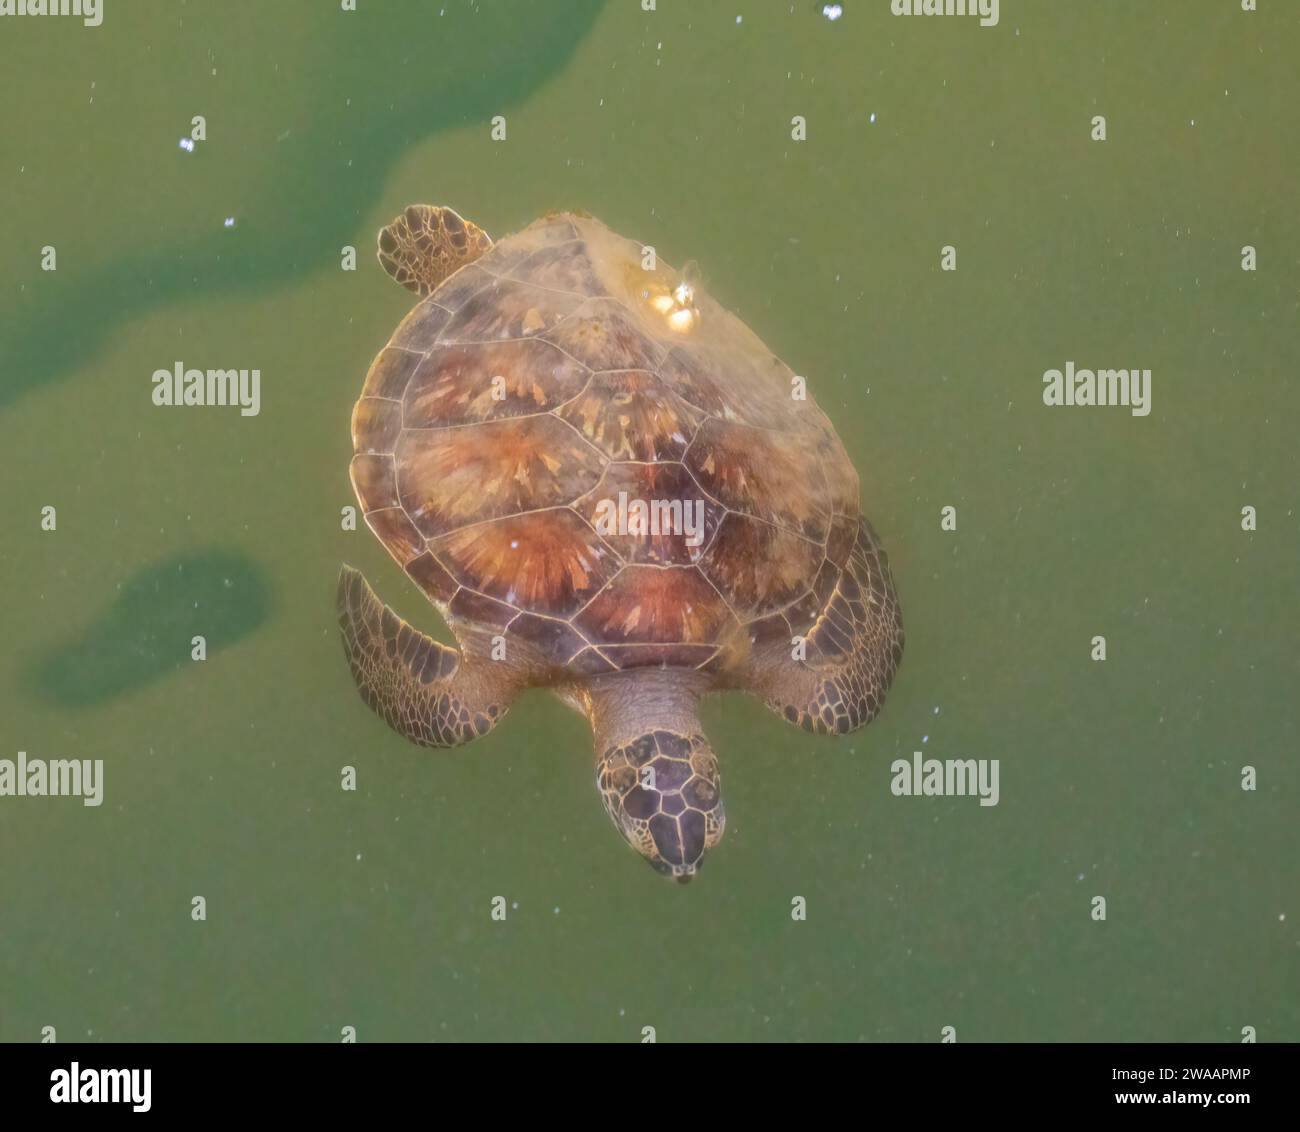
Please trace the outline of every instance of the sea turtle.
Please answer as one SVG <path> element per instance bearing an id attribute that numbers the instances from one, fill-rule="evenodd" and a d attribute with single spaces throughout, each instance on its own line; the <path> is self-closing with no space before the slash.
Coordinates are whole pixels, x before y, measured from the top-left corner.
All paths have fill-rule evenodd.
<path id="1" fill-rule="evenodd" d="M 718 763 L 696 716 L 702 694 L 724 688 L 751 691 L 804 730 L 838 734 L 863 726 L 878 713 L 904 648 L 900 612 L 885 552 L 859 507 L 859 479 L 834 429 L 795 376 L 741 321 L 643 247 L 582 212 L 552 212 L 499 243 L 448 207 L 410 206 L 379 234 L 379 259 L 389 274 L 422 297 L 372 363 L 352 417 L 352 482 L 369 527 L 450 624 L 460 648 L 437 643 L 381 604 L 359 571 L 343 566 L 337 603 L 346 654 L 363 699 L 399 733 L 421 746 L 450 747 L 481 736 L 498 723 L 522 689 L 545 686 L 588 718 L 594 731 L 598 789 L 618 830 L 658 871 L 687 880 L 725 829 Z"/>

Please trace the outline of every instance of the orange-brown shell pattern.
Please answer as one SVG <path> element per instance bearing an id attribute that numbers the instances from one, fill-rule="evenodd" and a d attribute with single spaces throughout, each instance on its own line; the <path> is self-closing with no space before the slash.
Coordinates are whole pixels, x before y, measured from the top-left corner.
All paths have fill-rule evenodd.
<path id="1" fill-rule="evenodd" d="M 448 616 L 528 640 L 545 659 L 552 679 L 654 665 L 699 669 L 721 676 L 738 668 L 756 642 L 806 633 L 828 601 L 855 545 L 859 521 L 858 477 L 831 425 L 810 396 L 796 399 L 794 374 L 741 322 L 696 286 L 685 305 L 671 297 L 681 277 L 664 263 L 647 271 L 643 246 L 621 237 L 590 216 L 553 213 L 501 242 L 448 278 L 408 314 L 372 365 L 353 415 L 353 483 L 370 528 L 430 599 Z M 690 504 L 701 521 L 694 540 L 680 530 L 600 530 L 600 510 L 625 498 Z"/>

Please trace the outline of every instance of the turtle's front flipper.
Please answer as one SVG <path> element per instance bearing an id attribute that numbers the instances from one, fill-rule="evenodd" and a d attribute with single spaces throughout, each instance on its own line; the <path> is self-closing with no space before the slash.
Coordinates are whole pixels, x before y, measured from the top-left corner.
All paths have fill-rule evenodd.
<path id="1" fill-rule="evenodd" d="M 504 674 L 461 664 L 461 653 L 415 630 L 380 602 L 360 572 L 344 565 L 338 582 L 338 611 L 345 652 L 361 696 L 392 728 L 419 746 L 451 747 L 485 734 L 504 715 L 515 692 Z"/>
<path id="2" fill-rule="evenodd" d="M 461 267 L 477 259 L 492 247 L 492 241 L 484 231 L 449 208 L 441 206 L 415 205 L 408 207 L 378 234 L 378 258 L 385 270 L 399 283 L 423 297 L 429 295 L 445 279 Z"/>

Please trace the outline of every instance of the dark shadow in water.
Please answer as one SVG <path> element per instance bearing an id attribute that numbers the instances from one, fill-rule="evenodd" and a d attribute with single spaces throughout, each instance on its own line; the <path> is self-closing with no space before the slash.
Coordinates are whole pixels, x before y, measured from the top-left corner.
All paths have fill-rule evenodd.
<path id="1" fill-rule="evenodd" d="M 154 682 L 188 664 L 192 664 L 192 637 L 204 636 L 208 659 L 248 636 L 267 620 L 272 607 L 271 587 L 262 568 L 242 554 L 216 550 L 181 555 L 145 568 L 123 584 L 111 609 L 79 637 L 37 661 L 28 671 L 28 681 L 38 697 L 64 708 L 94 707 Z"/>
<path id="2" fill-rule="evenodd" d="M 233 233 L 217 229 L 182 246 L 151 247 L 120 259 L 62 291 L 57 305 L 23 313 L 0 330 L 0 409 L 88 360 L 110 330 L 156 307 L 179 300 L 193 301 L 224 292 L 264 290 L 337 262 L 339 248 L 378 195 L 392 167 L 404 151 L 436 133 L 478 121 L 486 131 L 490 117 L 521 103 L 561 70 L 594 22 L 606 0 L 543 0 L 462 8 L 447 2 L 447 19 L 431 18 L 430 4 L 392 6 L 397 17 L 334 20 L 336 30 L 321 36 L 322 56 L 303 72 L 298 112 L 307 107 L 313 119 L 281 141 L 266 180 L 246 187 L 250 214 Z M 438 169 L 429 170 L 429 198 L 438 197 Z M 457 202 L 473 217 L 473 202 Z"/>

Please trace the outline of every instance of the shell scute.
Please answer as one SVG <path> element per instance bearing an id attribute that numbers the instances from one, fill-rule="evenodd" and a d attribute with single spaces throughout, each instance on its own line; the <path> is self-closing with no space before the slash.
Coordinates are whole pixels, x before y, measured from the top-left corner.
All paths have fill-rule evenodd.
<path id="1" fill-rule="evenodd" d="M 528 613 L 521 613 L 508 625 L 509 633 L 533 644 L 542 654 L 562 665 L 588 646 L 588 642 L 565 621 Z"/>
<path id="2" fill-rule="evenodd" d="M 478 343 L 523 338 L 555 330 L 583 303 L 582 298 L 534 287 L 527 283 L 488 276 L 488 282 L 469 296 L 442 328 L 440 338 L 441 343 L 462 342 Z"/>
<path id="3" fill-rule="evenodd" d="M 610 464 L 596 487 L 573 503 L 574 509 L 593 526 L 626 563 L 681 566 L 696 564 L 725 516 L 722 507 L 706 497 L 682 464 L 673 462 L 655 463 L 619 463 Z M 614 525 L 614 530 L 606 529 L 612 516 L 616 518 L 622 502 L 624 512 L 640 503 L 636 514 L 628 514 Z"/>
<path id="4" fill-rule="evenodd" d="M 462 586 L 455 593 L 449 604 L 449 612 L 458 618 L 495 629 L 504 630 L 511 620 L 517 615 L 518 611 L 509 605 Z"/>
<path id="5" fill-rule="evenodd" d="M 580 675 L 598 675 L 618 671 L 617 667 L 603 656 L 595 647 L 588 647 L 569 660 L 567 667 L 570 671 Z"/>
<path id="6" fill-rule="evenodd" d="M 400 506 L 393 457 L 389 455 L 379 455 L 367 453 L 359 453 L 354 456 L 350 466 L 350 474 L 354 490 L 365 514 L 375 511 Z"/>
<path id="7" fill-rule="evenodd" d="M 602 644 L 715 644 L 729 621 L 735 621 L 717 593 L 694 567 L 660 567 L 632 565 L 624 567 L 607 587 L 600 592 L 574 620 L 575 625 L 589 638 Z"/>
<path id="8" fill-rule="evenodd" d="M 544 334 L 545 338 L 594 371 L 613 370 L 656 370 L 663 353 L 662 349 L 649 339 L 638 322 L 631 317 L 622 302 L 612 298 L 598 298 L 584 301 L 579 309 Z"/>
<path id="9" fill-rule="evenodd" d="M 476 426 L 426 430 L 406 430 L 397 445 L 396 458 L 401 503 L 422 533 L 431 538 L 468 524 L 566 504 L 595 485 L 604 469 L 604 460 L 570 428 L 551 415 L 541 415 L 485 422 Z"/>
<path id="10" fill-rule="evenodd" d="M 588 601 L 613 575 L 618 565 L 609 549 L 572 510 L 562 508 L 506 518 L 451 533 L 433 541 L 430 548 L 461 583 L 523 611 L 567 618 Z"/>
<path id="11" fill-rule="evenodd" d="M 680 460 L 703 415 L 669 391 L 655 374 L 644 370 L 597 373 L 584 390 L 558 411 L 560 415 L 612 460 L 652 462 Z"/>
<path id="12" fill-rule="evenodd" d="M 606 295 L 607 291 L 591 264 L 587 254 L 585 241 L 577 238 L 575 232 L 575 238 L 569 241 L 552 245 L 533 252 L 508 271 L 508 276 L 513 279 L 523 280 L 535 286 L 571 293 L 582 298 Z"/>
<path id="13" fill-rule="evenodd" d="M 719 652 L 716 646 L 703 644 L 649 644 L 603 645 L 602 650 L 620 670 L 642 667 L 662 667 L 701 668 Z"/>
<path id="14" fill-rule="evenodd" d="M 833 565 L 842 569 L 846 564 L 852 551 L 857 534 L 858 520 L 856 516 L 848 515 L 836 515 L 831 522 L 827 540 L 826 553 L 827 558 Z"/>
<path id="15" fill-rule="evenodd" d="M 426 551 L 426 542 L 400 507 L 391 507 L 386 509 L 368 511 L 365 515 L 365 520 L 370 529 L 390 551 L 393 556 L 404 568 L 408 568 L 412 560 Z"/>
<path id="16" fill-rule="evenodd" d="M 402 429 L 402 407 L 400 402 L 388 399 L 372 397 L 362 397 L 355 403 L 352 420 L 352 434 L 355 453 L 391 454 Z"/>
<path id="17" fill-rule="evenodd" d="M 459 584 L 446 569 L 427 549 L 426 543 L 426 549 L 416 557 L 405 563 L 404 569 L 408 576 L 436 603 L 448 603 L 459 588 Z"/>
<path id="18" fill-rule="evenodd" d="M 815 624 L 822 609 L 815 595 L 810 589 L 805 595 L 781 611 L 790 627 L 792 636 L 806 636 Z"/>
<path id="19" fill-rule="evenodd" d="M 394 333 L 389 344 L 390 348 L 397 348 L 420 354 L 425 353 L 433 347 L 439 334 L 452 317 L 450 311 L 431 297 L 422 301 L 410 311 Z"/>
<path id="20" fill-rule="evenodd" d="M 479 261 L 462 267 L 441 284 L 425 302 L 433 304 L 443 309 L 446 313 L 444 324 L 449 321 L 453 315 L 459 312 L 473 295 L 495 281 L 497 277 L 480 265 Z"/>
<path id="21" fill-rule="evenodd" d="M 777 641 L 790 642 L 795 635 L 785 615 L 779 612 L 750 622 L 745 627 L 752 645 L 761 646 Z"/>
<path id="22" fill-rule="evenodd" d="M 704 423 L 683 459 L 703 489 L 730 509 L 787 527 L 819 542 L 825 539 L 831 517 L 824 482 L 815 464 L 790 438 L 712 418 Z"/>
<path id="23" fill-rule="evenodd" d="M 771 366 L 765 367 L 757 361 L 730 354 L 724 349 L 702 342 L 674 346 L 663 360 L 661 371 L 668 386 L 683 399 L 712 416 L 756 427 L 776 430 L 789 429 L 798 417 L 787 375 L 790 371 L 769 354 Z"/>
<path id="24" fill-rule="evenodd" d="M 361 397 L 379 397 L 395 400 L 401 399 L 414 372 L 423 359 L 422 353 L 400 348 L 385 347 L 376 358 L 368 372 Z"/>
<path id="25" fill-rule="evenodd" d="M 787 606 L 807 592 L 824 557 L 822 546 L 771 523 L 736 513 L 729 513 L 701 561 L 701 569 L 719 591 L 727 595 L 738 615 L 747 618 L 755 618 Z"/>
<path id="26" fill-rule="evenodd" d="M 405 389 L 403 407 L 405 423 L 407 428 L 431 428 L 449 424 L 466 424 L 549 411 L 579 395 L 590 379 L 589 370 L 541 339 L 448 345 L 431 353 L 414 373 Z"/>

